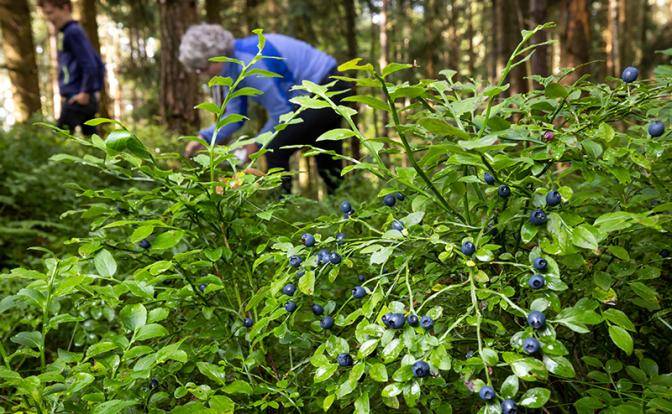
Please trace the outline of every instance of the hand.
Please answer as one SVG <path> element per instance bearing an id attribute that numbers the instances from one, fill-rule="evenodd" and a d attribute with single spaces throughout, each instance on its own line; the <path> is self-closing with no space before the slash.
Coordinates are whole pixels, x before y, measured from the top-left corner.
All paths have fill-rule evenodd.
<path id="1" fill-rule="evenodd" d="M 184 157 L 186 158 L 190 158 L 197 152 L 203 149 L 204 149 L 204 147 L 200 142 L 196 141 L 190 141 L 185 147 L 184 153 Z"/>
<path id="2" fill-rule="evenodd" d="M 84 106 L 89 104 L 90 100 L 90 95 L 85 92 L 81 92 L 71 97 L 68 101 L 69 104 L 73 104 L 76 103 Z"/>

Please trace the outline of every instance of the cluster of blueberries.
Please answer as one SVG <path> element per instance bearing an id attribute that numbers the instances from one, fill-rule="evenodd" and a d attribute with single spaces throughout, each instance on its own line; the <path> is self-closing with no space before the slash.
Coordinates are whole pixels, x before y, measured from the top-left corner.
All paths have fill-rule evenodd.
<path id="1" fill-rule="evenodd" d="M 651 137 L 656 138 L 662 136 L 664 132 L 665 128 L 664 124 L 660 121 L 656 120 L 651 122 L 648 126 L 648 132 Z M 637 79 L 639 74 L 639 70 L 635 67 L 629 66 L 624 69 L 622 73 L 621 78 L 625 83 L 632 83 Z"/>

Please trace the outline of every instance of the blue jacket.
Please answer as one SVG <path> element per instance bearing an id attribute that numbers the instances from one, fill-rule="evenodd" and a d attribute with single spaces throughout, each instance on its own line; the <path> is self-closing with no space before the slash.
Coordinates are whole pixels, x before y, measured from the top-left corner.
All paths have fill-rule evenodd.
<path id="1" fill-rule="evenodd" d="M 279 123 L 279 116 L 293 110 L 293 104 L 288 101 L 299 93 L 290 91 L 291 86 L 300 85 L 305 79 L 319 84 L 336 66 L 336 59 L 302 41 L 286 36 L 278 34 L 268 34 L 263 52 L 267 56 L 279 56 L 284 59 L 262 59 L 253 66 L 280 74 L 283 78 L 270 78 L 253 76 L 245 79 L 239 84 L 239 88 L 246 87 L 252 87 L 260 90 L 264 93 L 251 98 L 262 106 L 267 110 L 268 118 L 260 133 L 269 131 Z M 251 36 L 235 40 L 233 57 L 247 63 L 257 54 L 257 36 Z M 225 115 L 233 113 L 247 115 L 247 97 L 239 97 L 231 100 L 227 105 Z M 219 130 L 216 141 L 222 143 L 244 124 L 244 120 L 237 123 L 226 125 Z M 239 75 L 241 67 L 234 63 L 225 63 L 220 74 L 225 77 L 230 77 L 234 79 Z M 213 87 L 216 103 L 221 103 L 227 90 L 220 87 Z M 211 126 L 199 132 L 207 141 L 211 141 L 216 125 Z"/>
<path id="2" fill-rule="evenodd" d="M 102 90 L 104 74 L 104 66 L 100 57 L 93 47 L 81 26 L 75 21 L 69 21 L 60 30 L 58 41 L 58 67 L 59 73 L 58 77 L 60 93 L 63 97 L 68 98 L 81 92 L 93 93 Z"/>

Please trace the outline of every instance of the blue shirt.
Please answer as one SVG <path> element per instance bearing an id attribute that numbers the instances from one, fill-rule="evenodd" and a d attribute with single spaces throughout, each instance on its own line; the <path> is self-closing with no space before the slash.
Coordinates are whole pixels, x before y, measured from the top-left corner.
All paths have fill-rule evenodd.
<path id="1" fill-rule="evenodd" d="M 61 96 L 68 98 L 81 92 L 93 93 L 102 89 L 104 73 L 104 67 L 100 57 L 94 49 L 81 26 L 75 21 L 70 21 L 61 28 L 58 40 L 58 73 L 59 88 Z"/>
<path id="2" fill-rule="evenodd" d="M 281 56 L 283 60 L 273 59 L 263 59 L 252 66 L 272 71 L 284 76 L 280 78 L 272 78 L 253 76 L 246 78 L 239 84 L 238 88 L 249 87 L 260 89 L 264 93 L 251 98 L 262 106 L 267 110 L 268 118 L 260 133 L 269 131 L 279 123 L 279 116 L 293 110 L 293 105 L 289 100 L 299 92 L 289 90 L 293 85 L 300 85 L 305 79 L 319 84 L 335 67 L 337 62 L 334 58 L 304 42 L 290 37 L 278 34 L 267 34 L 263 54 L 267 56 Z M 232 57 L 248 63 L 253 59 L 257 51 L 257 36 L 253 36 L 236 40 Z M 225 115 L 235 113 L 247 116 L 247 97 L 238 97 L 231 100 L 227 105 Z M 220 128 L 217 135 L 216 142 L 221 143 L 242 126 L 245 121 L 240 121 Z M 235 80 L 240 73 L 242 67 L 234 63 L 225 63 L 220 74 L 225 77 L 230 77 Z M 211 141 L 214 133 L 215 125 L 199 132 L 207 141 Z M 212 90 L 221 97 L 215 96 L 215 101 L 221 104 L 223 93 L 228 91 L 216 87 Z"/>

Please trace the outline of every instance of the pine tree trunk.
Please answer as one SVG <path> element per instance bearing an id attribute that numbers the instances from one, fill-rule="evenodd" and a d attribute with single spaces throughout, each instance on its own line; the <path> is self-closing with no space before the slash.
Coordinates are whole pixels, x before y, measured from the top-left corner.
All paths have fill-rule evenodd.
<path id="1" fill-rule="evenodd" d="M 197 0 L 159 0 L 161 50 L 160 73 L 160 95 L 159 100 L 162 120 L 169 129 L 184 134 L 193 133 L 200 123 L 198 113 L 194 108 L 198 100 L 198 84 L 195 75 L 188 73 L 178 59 L 180 41 L 187 28 L 197 20 Z"/>
<path id="2" fill-rule="evenodd" d="M 532 57 L 531 69 L 532 75 L 539 75 L 545 77 L 549 75 L 548 52 L 548 46 L 543 46 L 536 49 Z M 548 9 L 547 0 L 530 0 L 530 9 L 533 25 L 539 25 L 544 24 L 547 19 Z M 535 43 L 542 43 L 547 41 L 547 35 L 545 31 L 539 31 L 533 39 Z M 535 83 L 534 86 L 539 87 L 539 83 Z"/>
<path id="3" fill-rule="evenodd" d="M 348 55 L 348 60 L 356 58 L 358 54 L 357 33 L 356 20 L 357 14 L 354 0 L 344 0 L 343 3 L 345 10 L 346 39 Z M 361 157 L 360 144 L 357 138 L 353 138 L 351 141 L 351 150 L 353 158 L 358 159 Z M 358 105 L 355 105 L 355 109 L 359 110 Z M 356 95 L 356 89 L 352 91 Z M 353 84 L 353 90 L 355 87 Z"/>
<path id="4" fill-rule="evenodd" d="M 13 99 L 17 113 L 17 119 L 22 122 L 27 120 L 33 113 L 41 111 L 41 106 L 38 74 L 33 36 L 31 26 L 30 8 L 27 0 L 0 0 L 0 29 L 2 33 L 2 46 L 6 64 L 12 86 Z"/>
<path id="5" fill-rule="evenodd" d="M 221 24 L 221 13 L 222 7 L 221 0 L 205 0 L 205 6 L 206 22 L 216 24 Z"/>
<path id="6" fill-rule="evenodd" d="M 563 9 L 566 15 L 566 23 L 562 37 L 563 49 L 563 66 L 568 67 L 576 67 L 589 61 L 589 50 L 591 42 L 591 34 L 589 16 L 589 0 L 564 0 Z M 588 71 L 588 67 L 584 66 L 566 78 L 570 82 L 575 80 Z"/>

